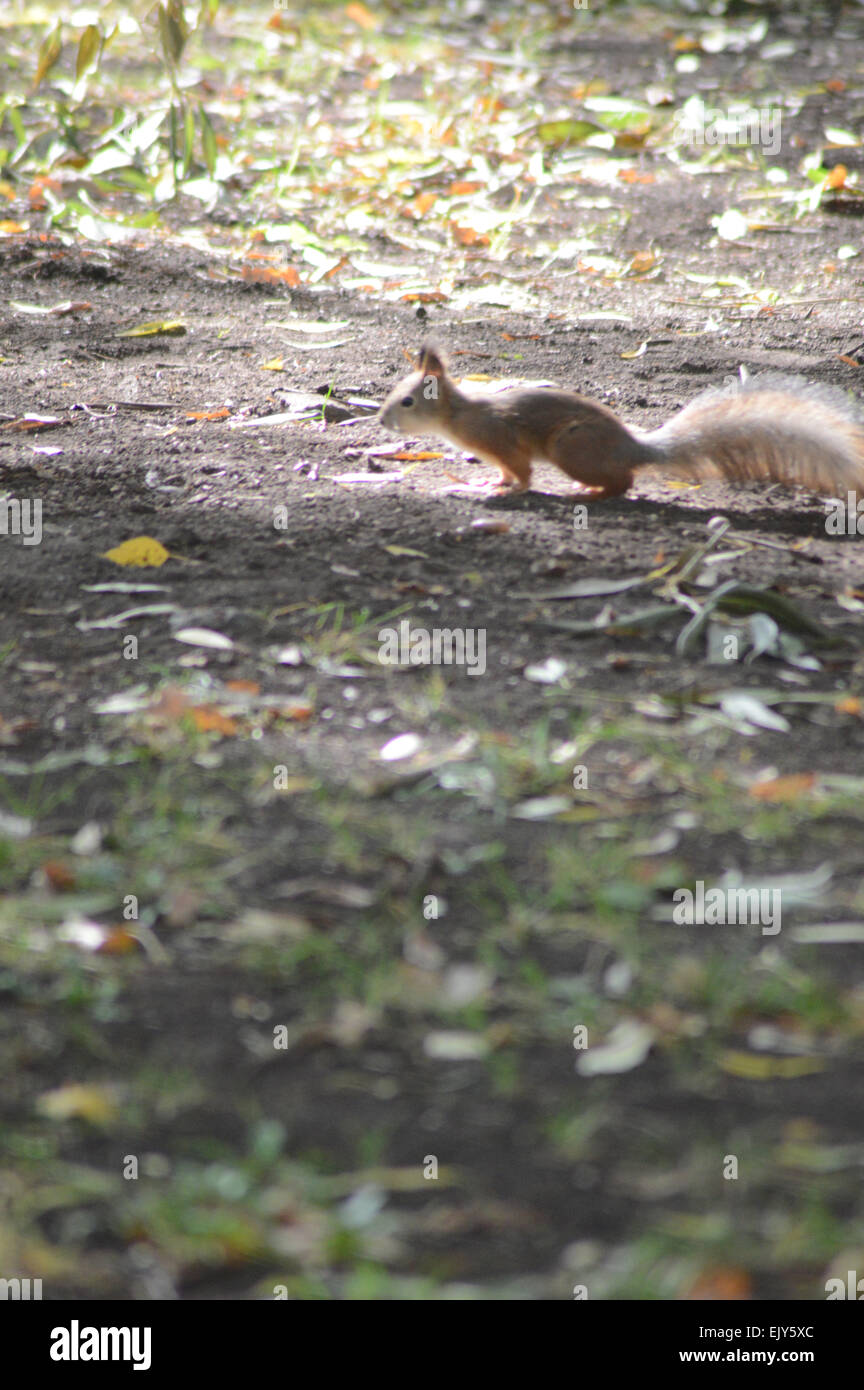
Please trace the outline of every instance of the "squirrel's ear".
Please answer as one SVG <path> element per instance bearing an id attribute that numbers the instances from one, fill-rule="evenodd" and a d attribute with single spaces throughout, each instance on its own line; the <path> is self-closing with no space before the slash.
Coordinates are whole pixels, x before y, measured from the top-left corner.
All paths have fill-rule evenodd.
<path id="1" fill-rule="evenodd" d="M 442 376 L 446 375 L 446 365 L 443 355 L 431 340 L 427 340 L 422 345 L 416 360 L 416 368 L 425 375 Z"/>

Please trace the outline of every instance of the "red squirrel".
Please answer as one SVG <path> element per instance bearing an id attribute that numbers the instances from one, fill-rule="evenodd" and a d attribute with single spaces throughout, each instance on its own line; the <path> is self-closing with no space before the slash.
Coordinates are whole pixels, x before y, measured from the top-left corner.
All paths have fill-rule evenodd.
<path id="1" fill-rule="evenodd" d="M 864 427 L 840 392 L 814 387 L 800 379 L 765 374 L 729 388 L 705 391 L 659 429 L 637 435 L 603 404 L 571 392 L 544 388 L 514 388 L 495 394 L 464 394 L 449 376 L 444 358 L 433 344 L 425 343 L 416 360 L 415 371 L 396 385 L 379 411 L 382 424 L 393 431 L 440 436 L 501 469 L 497 491 L 519 491 L 530 487 L 533 461 L 550 462 L 583 486 L 582 496 L 595 501 L 620 496 L 632 487 L 635 470 L 649 465 L 691 478 L 712 477 L 735 482 L 754 480 L 804 487 L 831 497 L 864 490 Z"/>

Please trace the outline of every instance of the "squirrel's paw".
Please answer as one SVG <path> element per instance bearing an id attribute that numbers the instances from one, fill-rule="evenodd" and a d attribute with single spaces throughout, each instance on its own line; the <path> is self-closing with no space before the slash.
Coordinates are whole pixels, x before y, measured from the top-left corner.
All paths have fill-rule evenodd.
<path id="1" fill-rule="evenodd" d="M 491 496 L 498 497 L 517 495 L 524 490 L 519 486 L 512 483 L 488 479 L 470 483 L 454 482 L 441 490 L 445 495 L 458 493 L 475 495 L 483 498 Z"/>
<path id="2" fill-rule="evenodd" d="M 571 490 L 571 498 L 581 504 L 586 504 L 609 500 L 622 495 L 620 491 L 611 490 L 601 487 L 593 487 L 577 486 Z"/>

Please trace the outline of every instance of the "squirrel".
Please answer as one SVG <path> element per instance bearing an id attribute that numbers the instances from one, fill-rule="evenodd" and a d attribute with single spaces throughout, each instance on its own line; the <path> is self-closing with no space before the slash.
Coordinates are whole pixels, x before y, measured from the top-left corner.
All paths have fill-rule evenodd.
<path id="1" fill-rule="evenodd" d="M 550 462 L 583 487 L 579 497 L 598 501 L 623 495 L 633 484 L 635 470 L 651 465 L 689 478 L 714 477 L 737 483 L 754 480 L 808 488 L 829 497 L 864 490 L 864 426 L 840 391 L 818 387 L 797 378 L 768 373 L 701 394 L 663 426 L 650 432 L 633 432 L 602 403 L 567 391 L 542 387 L 510 389 L 497 393 L 467 395 L 450 378 L 444 357 L 433 343 L 425 342 L 417 357 L 414 372 L 396 385 L 380 409 L 379 418 L 388 430 L 440 436 L 501 469 L 497 493 L 528 489 L 534 460 Z"/>

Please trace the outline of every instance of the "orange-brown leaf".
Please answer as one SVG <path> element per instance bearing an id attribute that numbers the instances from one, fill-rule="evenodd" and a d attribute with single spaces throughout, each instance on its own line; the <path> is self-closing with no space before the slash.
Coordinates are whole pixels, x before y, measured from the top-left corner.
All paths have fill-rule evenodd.
<path id="1" fill-rule="evenodd" d="M 759 800 L 774 803 L 795 802 L 801 799 L 813 788 L 816 778 L 814 773 L 798 773 L 784 776 L 753 784 L 749 790 L 750 796 Z"/>

